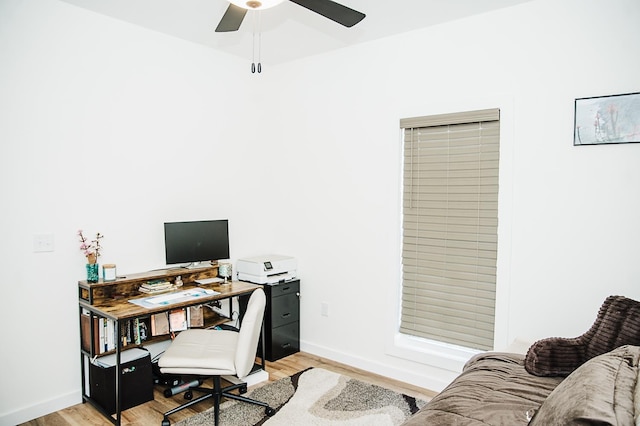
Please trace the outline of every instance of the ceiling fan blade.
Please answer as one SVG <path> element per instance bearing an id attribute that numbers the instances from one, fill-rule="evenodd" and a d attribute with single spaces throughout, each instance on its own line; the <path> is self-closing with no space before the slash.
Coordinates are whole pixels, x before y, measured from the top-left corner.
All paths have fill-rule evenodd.
<path id="1" fill-rule="evenodd" d="M 363 19 L 367 15 L 330 0 L 289 0 L 297 4 L 321 15 L 346 27 L 352 27 Z"/>
<path id="2" fill-rule="evenodd" d="M 237 31 L 242 23 L 245 16 L 248 10 L 237 6 L 230 3 L 226 11 L 218 25 L 215 31 L 218 32 L 226 32 Z"/>

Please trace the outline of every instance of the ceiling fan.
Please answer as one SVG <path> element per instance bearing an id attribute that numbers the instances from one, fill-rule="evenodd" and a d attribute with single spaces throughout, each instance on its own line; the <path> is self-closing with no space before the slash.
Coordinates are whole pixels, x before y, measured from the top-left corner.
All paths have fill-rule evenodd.
<path id="1" fill-rule="evenodd" d="M 351 27 L 364 19 L 365 14 L 330 0 L 288 0 L 325 17 L 346 27 Z M 229 0 L 230 4 L 218 25 L 215 32 L 226 32 L 237 31 L 242 23 L 248 10 L 260 10 L 269 8 L 277 5 L 286 0 Z"/>

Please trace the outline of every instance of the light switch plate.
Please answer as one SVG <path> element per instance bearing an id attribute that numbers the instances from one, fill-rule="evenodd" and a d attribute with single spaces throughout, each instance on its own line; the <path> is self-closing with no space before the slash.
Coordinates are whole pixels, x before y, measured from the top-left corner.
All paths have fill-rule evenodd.
<path id="1" fill-rule="evenodd" d="M 33 252 L 54 252 L 54 238 L 53 234 L 35 234 L 33 240 Z"/>
<path id="2" fill-rule="evenodd" d="M 325 317 L 328 317 L 329 315 L 329 304 L 325 302 L 322 302 L 321 305 L 321 315 Z"/>

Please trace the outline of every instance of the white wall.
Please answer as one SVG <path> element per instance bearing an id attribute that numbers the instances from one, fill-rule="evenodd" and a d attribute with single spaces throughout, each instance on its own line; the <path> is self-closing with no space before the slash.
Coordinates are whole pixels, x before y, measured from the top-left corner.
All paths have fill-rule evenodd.
<path id="1" fill-rule="evenodd" d="M 437 389 L 444 385 L 454 374 L 433 367 L 460 368 L 460 361 L 451 363 L 434 353 L 413 354 L 392 345 L 398 294 L 400 156 L 398 129 L 399 118 L 500 106 L 502 113 L 499 248 L 496 347 L 504 347 L 517 337 L 535 339 L 551 335 L 579 335 L 590 326 L 603 299 L 613 293 L 639 298 L 638 236 L 640 144 L 573 148 L 573 101 L 579 97 L 640 91 L 637 79 L 640 63 L 637 51 L 640 32 L 634 23 L 640 15 L 640 4 L 635 1 L 539 1 L 291 64 L 278 69 L 269 87 L 276 92 L 287 86 L 289 102 L 302 108 L 275 117 L 290 151 L 296 154 L 298 179 L 293 183 L 293 192 L 302 194 L 296 209 L 311 222 L 295 251 L 303 263 L 302 333 L 304 349 Z M 328 319 L 319 314 L 322 301 L 331 304 Z M 420 359 L 430 365 L 406 362 L 391 354 Z"/>
<path id="2" fill-rule="evenodd" d="M 0 357 L 6 385 L 0 391 L 0 424 L 14 424 L 80 401 L 76 284 L 83 276 L 83 262 L 75 236 L 76 229 L 105 233 L 103 262 L 114 262 L 123 274 L 163 266 L 162 222 L 169 219 L 230 218 L 233 258 L 273 252 L 297 256 L 302 283 L 302 349 L 437 390 L 452 378 L 460 364 L 428 353 L 418 362 L 400 358 L 392 343 L 398 301 L 399 269 L 400 181 L 399 118 L 496 106 L 502 109 L 501 194 L 496 344 L 500 346 L 519 336 L 579 335 L 590 326 L 603 299 L 613 293 L 640 299 L 637 256 L 640 227 L 637 223 L 640 144 L 572 147 L 573 99 L 580 97 L 640 91 L 637 80 L 640 4 L 634 0 L 539 0 L 508 9 L 276 67 L 267 67 L 261 76 L 248 74 L 246 62 L 51 0 L 30 1 L 0 0 L 0 196 L 3 201 L 0 252 L 6 287 L 1 316 L 5 341 Z M 33 234 L 53 233 L 55 252 L 33 253 Z M 322 302 L 329 303 L 329 317 L 319 315 Z"/>
<path id="3" fill-rule="evenodd" d="M 77 280 L 84 278 L 84 262 L 76 235 L 77 229 L 105 234 L 102 262 L 116 262 L 120 274 L 164 266 L 163 221 L 231 217 L 233 227 L 243 227 L 233 200 L 246 190 L 252 190 L 241 158 L 253 156 L 249 143 L 236 135 L 254 106 L 247 101 L 252 82 L 243 82 L 234 76 L 246 68 L 243 62 L 205 48 L 128 25 L 58 1 L 1 1 L 0 8 L 0 195 L 2 206 L 0 256 L 4 280 L 2 303 L 3 341 L 0 362 L 6 385 L 0 387 L 0 424 L 13 424 L 81 401 L 78 338 Z M 55 252 L 33 253 L 33 234 L 53 234 Z M 231 245 L 236 253 L 240 244 L 234 240 Z"/>

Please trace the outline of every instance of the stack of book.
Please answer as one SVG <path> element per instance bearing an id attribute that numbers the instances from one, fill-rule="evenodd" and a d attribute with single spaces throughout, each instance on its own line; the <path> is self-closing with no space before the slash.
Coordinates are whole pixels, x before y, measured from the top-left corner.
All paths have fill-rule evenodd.
<path id="1" fill-rule="evenodd" d="M 154 281 L 150 281 L 143 284 L 139 287 L 139 291 L 146 293 L 151 294 L 159 293 L 169 291 L 174 289 L 177 287 L 169 281 L 155 280 Z"/>

